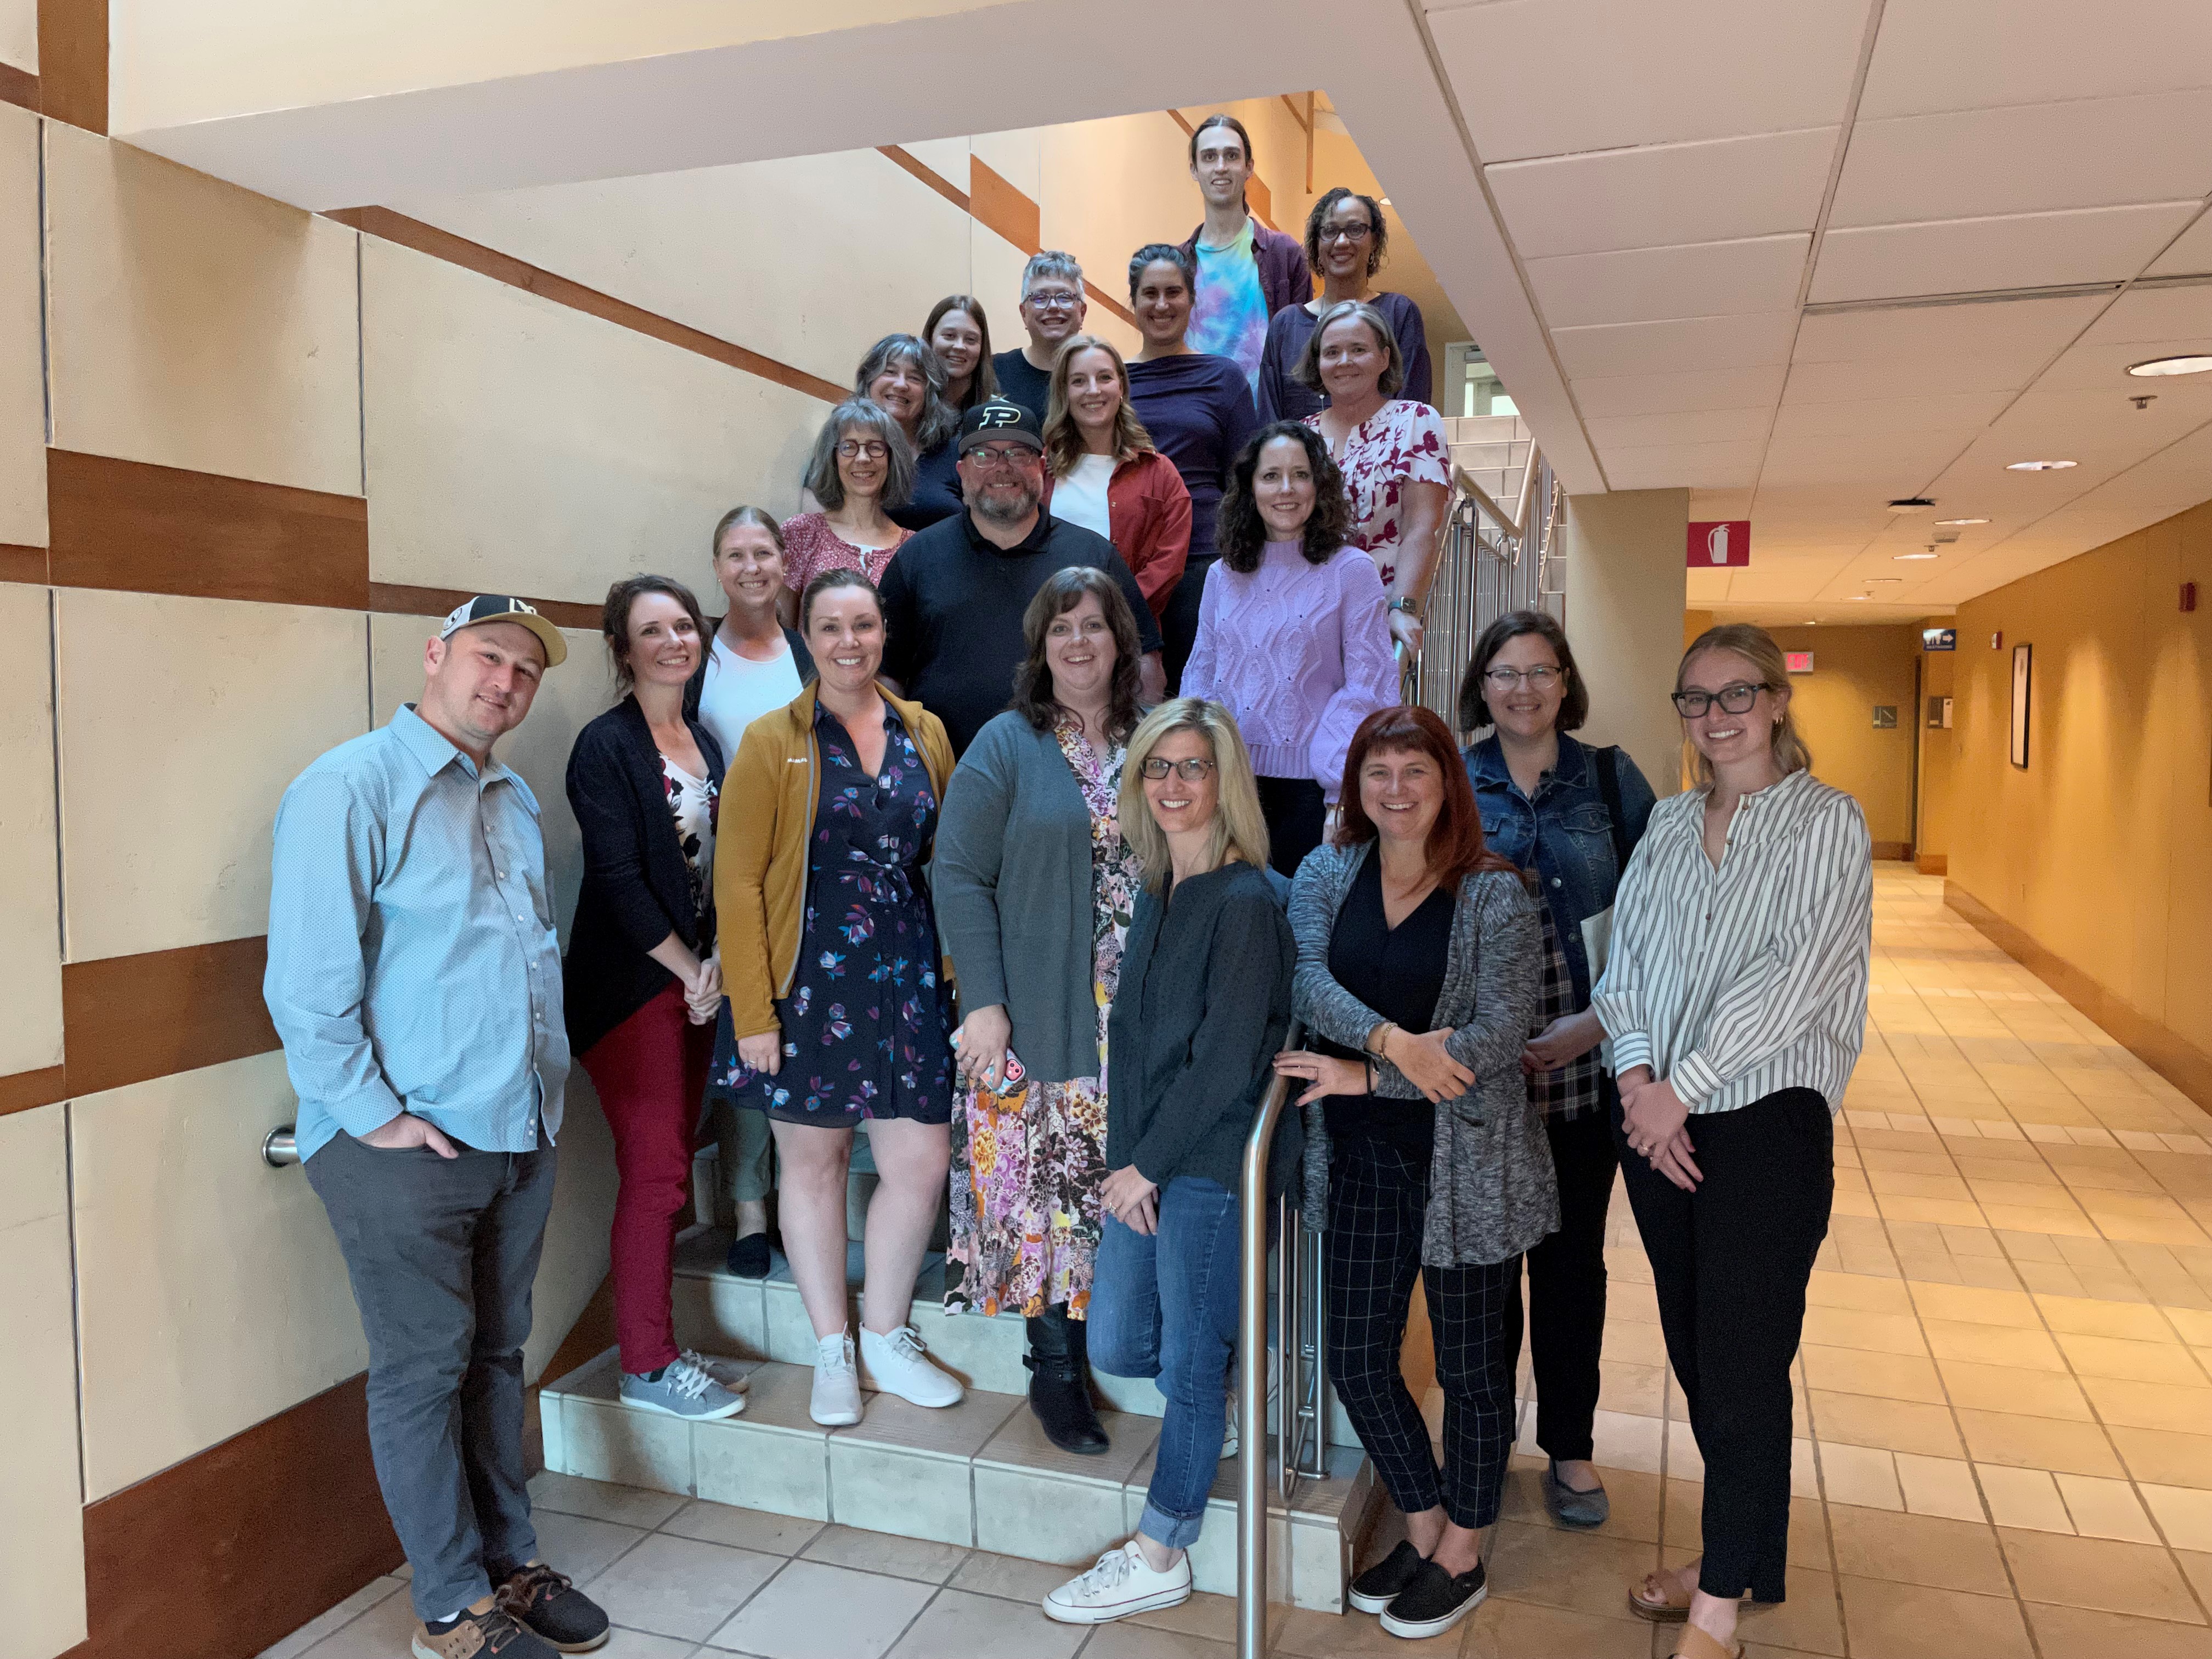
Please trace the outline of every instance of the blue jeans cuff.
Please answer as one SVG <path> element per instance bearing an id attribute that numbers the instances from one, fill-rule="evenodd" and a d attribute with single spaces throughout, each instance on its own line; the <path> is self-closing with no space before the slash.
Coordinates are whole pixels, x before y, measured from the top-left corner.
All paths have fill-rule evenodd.
<path id="1" fill-rule="evenodd" d="M 1200 1538 L 1205 1517 L 1204 1510 L 1188 1517 L 1173 1516 L 1163 1511 L 1148 1500 L 1140 1516 L 1138 1530 L 1165 1547 L 1185 1550 L 1191 1548 Z"/>

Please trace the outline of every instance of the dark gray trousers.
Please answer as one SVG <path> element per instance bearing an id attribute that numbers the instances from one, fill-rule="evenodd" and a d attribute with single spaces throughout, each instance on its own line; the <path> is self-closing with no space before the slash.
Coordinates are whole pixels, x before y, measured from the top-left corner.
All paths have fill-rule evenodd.
<path id="1" fill-rule="evenodd" d="M 307 1162 L 307 1177 L 328 1211 L 343 1255 L 371 1352 L 366 1401 L 372 1452 L 381 1492 L 411 1569 L 414 1607 L 425 1620 L 444 1618 L 478 1600 L 538 1552 L 525 1480 L 523 1346 L 532 1324 L 532 1294 L 554 1188 L 556 1152 L 549 1146 L 521 1154 L 468 1151 L 449 1161 L 426 1149 L 379 1151 L 342 1132 Z"/>

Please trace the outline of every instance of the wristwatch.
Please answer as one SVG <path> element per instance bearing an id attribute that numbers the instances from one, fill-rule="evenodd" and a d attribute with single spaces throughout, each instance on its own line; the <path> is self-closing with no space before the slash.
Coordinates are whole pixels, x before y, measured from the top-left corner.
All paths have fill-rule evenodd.
<path id="1" fill-rule="evenodd" d="M 1388 612 L 1404 612 L 1411 615 L 1417 620 L 1422 620 L 1422 603 L 1407 596 L 1401 595 L 1389 599 L 1387 608 Z"/>

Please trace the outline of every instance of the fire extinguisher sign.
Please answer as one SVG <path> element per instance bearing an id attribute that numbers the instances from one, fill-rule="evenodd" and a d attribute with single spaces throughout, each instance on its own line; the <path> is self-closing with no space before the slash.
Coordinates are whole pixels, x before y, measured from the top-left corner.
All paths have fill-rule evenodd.
<path id="1" fill-rule="evenodd" d="M 1687 526 L 1687 565 L 1689 568 L 1745 568 L 1750 564 L 1751 528 L 1750 520 L 1725 520 L 1722 521 L 1692 521 Z"/>

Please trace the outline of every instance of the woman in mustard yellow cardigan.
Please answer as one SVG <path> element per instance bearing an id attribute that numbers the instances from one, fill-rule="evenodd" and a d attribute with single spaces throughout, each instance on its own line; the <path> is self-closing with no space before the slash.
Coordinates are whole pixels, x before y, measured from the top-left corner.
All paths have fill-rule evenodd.
<path id="1" fill-rule="evenodd" d="M 908 1318 L 916 1278 L 947 1185 L 952 1074 L 951 999 L 924 876 L 953 758 L 942 724 L 919 704 L 886 696 L 877 684 L 884 637 L 877 592 L 858 571 L 833 570 L 814 579 L 800 600 L 800 622 L 818 677 L 792 703 L 751 723 L 726 775 L 715 886 L 726 994 L 713 1078 L 738 1106 L 769 1115 L 781 1165 L 781 1206 L 785 1249 L 818 1341 L 811 1414 L 822 1425 L 854 1424 L 862 1414 L 854 1343 L 847 1328 L 846 1189 L 854 1127 L 866 1121 L 879 1180 L 865 1229 L 866 1270 L 858 1353 L 876 1387 L 927 1407 L 949 1407 L 963 1398 L 961 1382 L 931 1363 Z"/>

